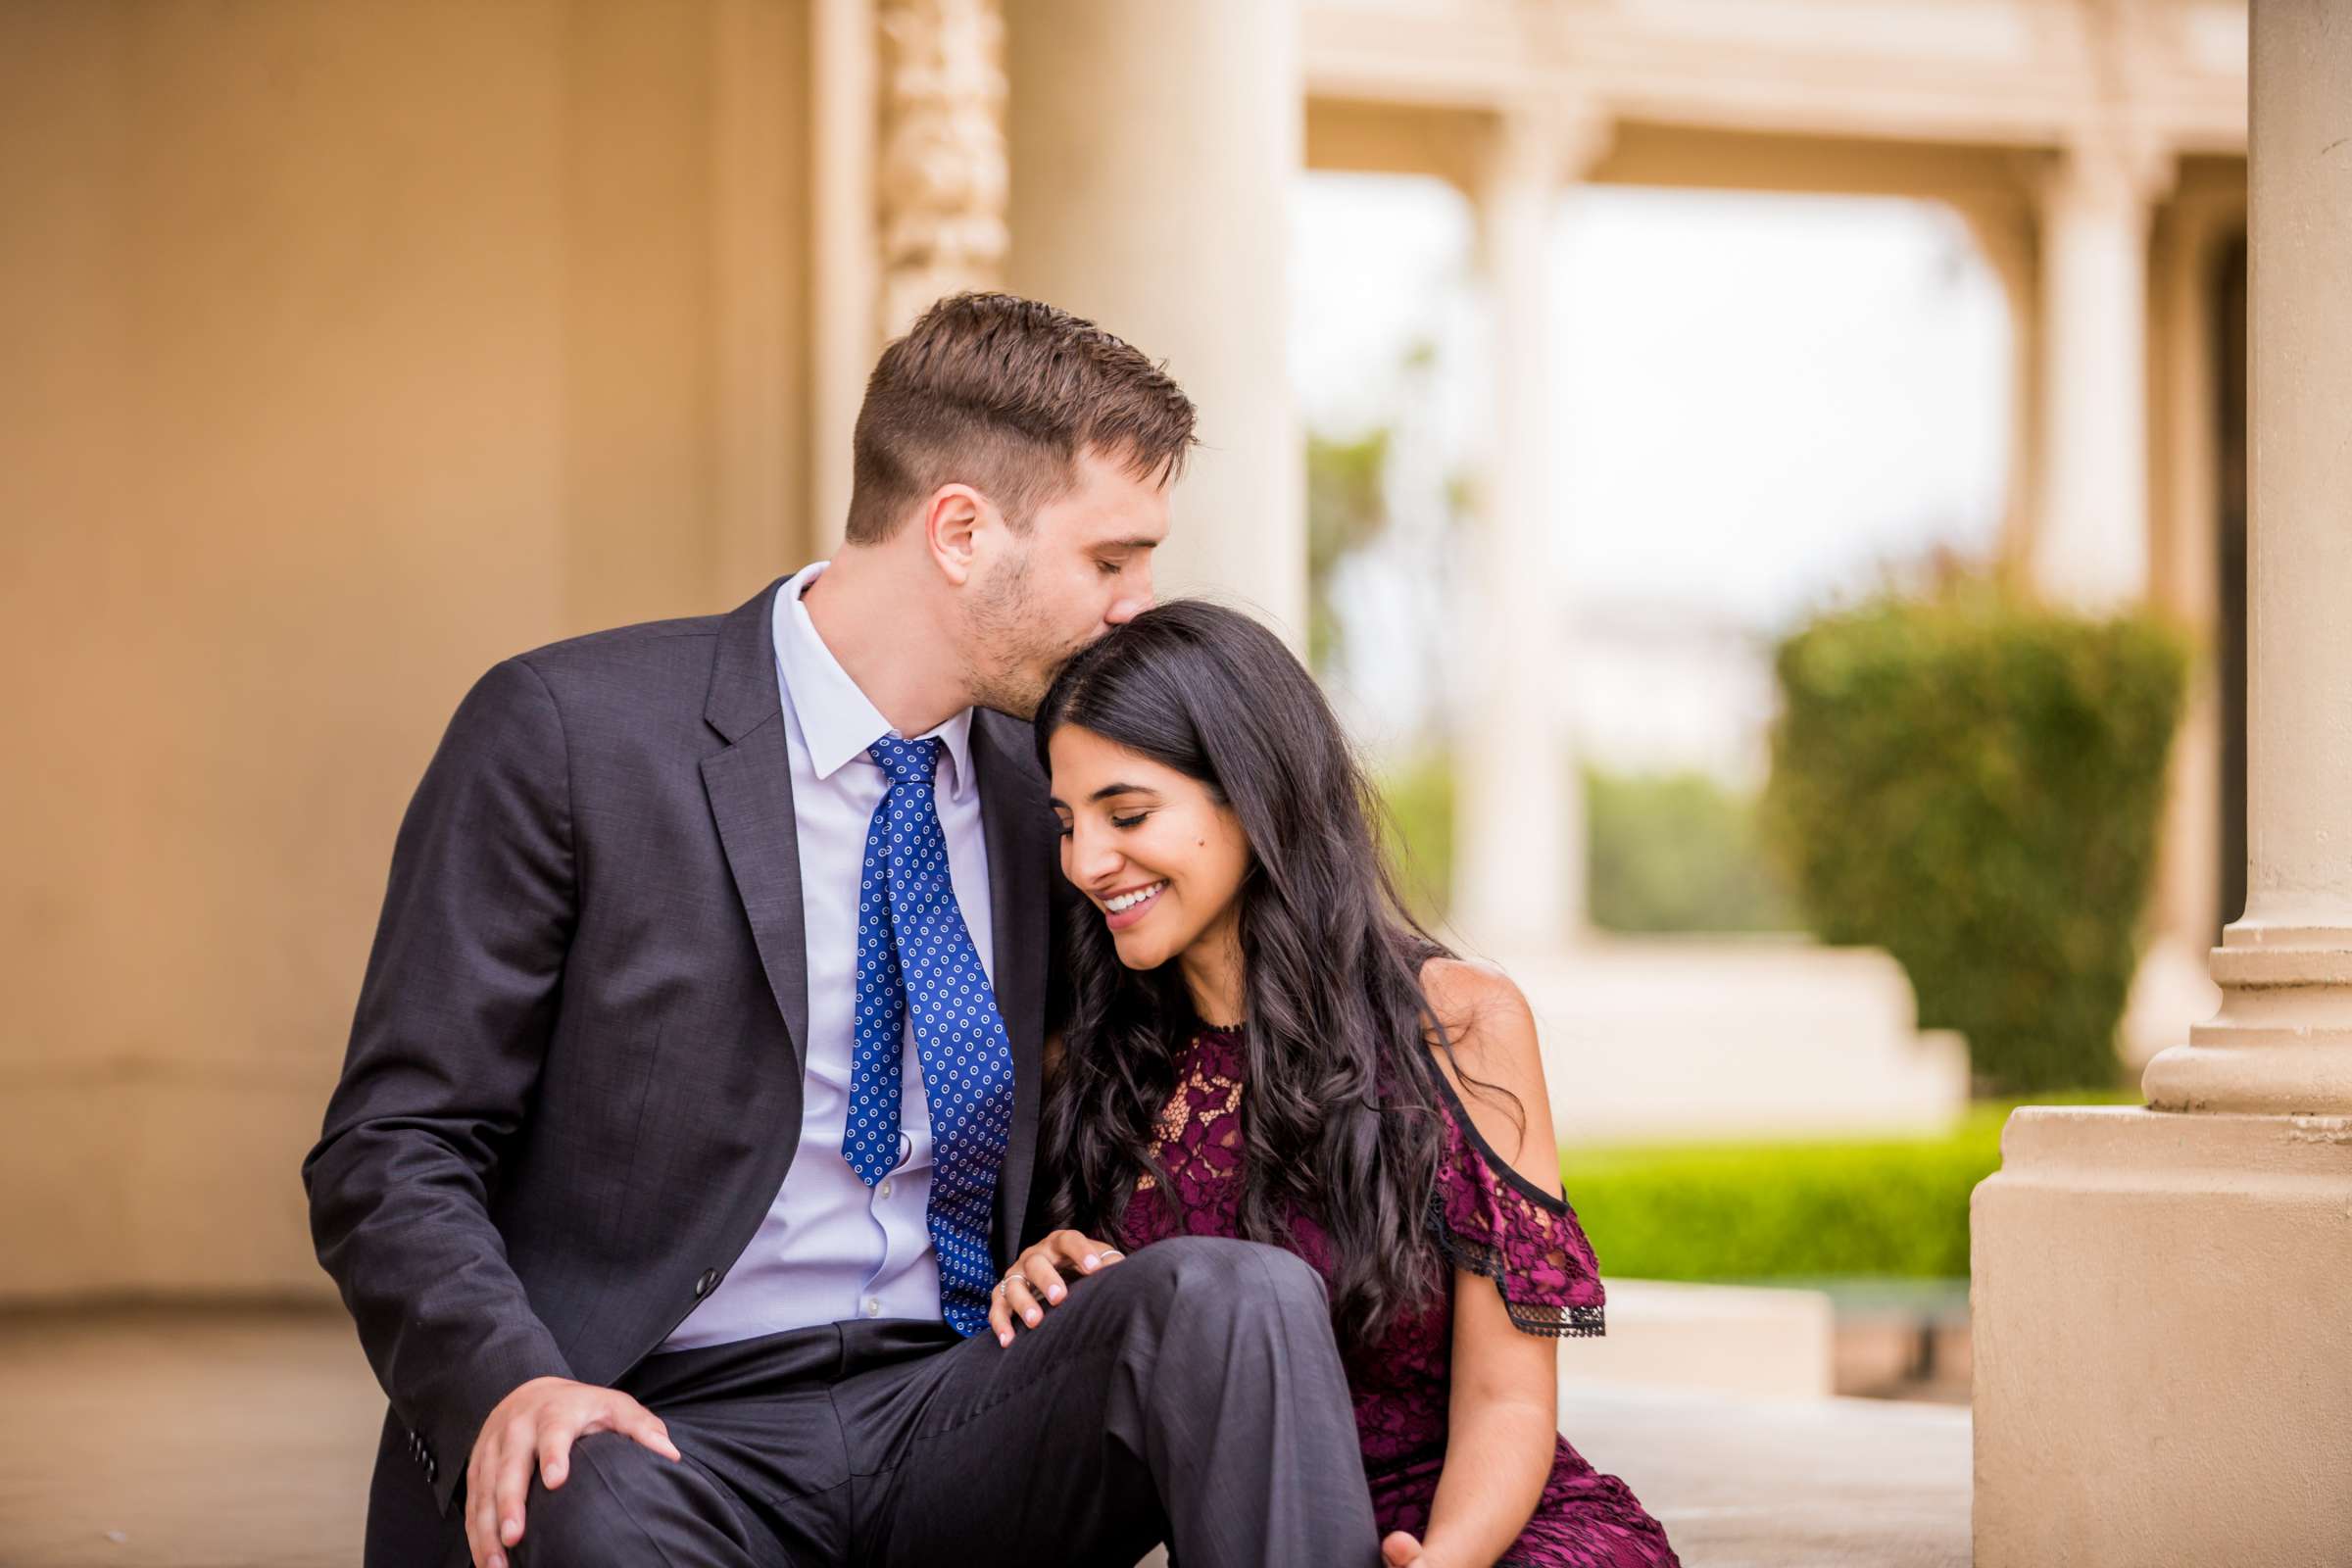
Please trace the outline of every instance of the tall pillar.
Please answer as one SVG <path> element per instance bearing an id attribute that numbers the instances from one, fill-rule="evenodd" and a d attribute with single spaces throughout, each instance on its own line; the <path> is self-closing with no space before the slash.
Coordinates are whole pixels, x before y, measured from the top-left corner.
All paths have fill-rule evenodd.
<path id="1" fill-rule="evenodd" d="M 1585 863 L 1581 787 L 1558 719 L 1566 618 L 1549 570 L 1560 490 L 1555 471 L 1547 266 L 1564 181 L 1585 172 L 1607 130 L 1595 118 L 1571 119 L 1548 108 L 1515 110 L 1498 117 L 1473 191 L 1487 313 L 1490 398 L 1466 593 L 1467 710 L 1455 733 L 1455 848 L 1450 924 L 1481 952 L 1541 952 L 1555 948 L 1582 928 Z"/>
<path id="2" fill-rule="evenodd" d="M 2343 781 L 2352 775 L 2352 446 L 2344 435 L 2352 379 L 2352 38 L 2332 0 L 2254 0 L 2251 42 L 2252 452 L 2249 534 L 2249 903 L 2211 961 L 2225 998 L 2221 1015 L 2155 1059 L 2144 1077 L 2148 1108 L 2021 1109 L 2003 1135 L 2004 1167 L 1974 1198 L 1976 1564 L 2306 1563 L 2332 1559 L 2352 1534 L 2352 1336 L 2345 1331 L 2352 1232 L 2352 829 Z"/>
<path id="3" fill-rule="evenodd" d="M 813 548 L 828 556 L 841 542 L 853 486 L 853 435 L 866 380 L 879 348 L 879 278 L 876 208 L 879 34 L 874 0 L 811 0 L 809 14 L 811 157 L 808 172 L 811 232 L 809 348 L 810 448 L 808 505 Z"/>
<path id="4" fill-rule="evenodd" d="M 1301 649 L 1307 620 L 1303 461 L 1286 368 L 1287 210 L 1293 178 L 1301 167 L 1304 101 L 1297 6 L 1254 0 L 1006 0 L 1011 192 L 1010 288 L 1088 316 L 1166 366 L 1199 407 L 1200 446 L 1173 499 L 1174 529 L 1155 568 L 1161 595 L 1200 591 L 1261 610 Z"/>
<path id="5" fill-rule="evenodd" d="M 2034 585 L 2055 602 L 2092 610 L 2117 608 L 2144 597 L 2149 577 L 2147 454 L 2147 238 L 2155 178 L 2150 158 L 2085 146 L 2065 154 L 2042 191 L 2039 348 L 2041 354 L 2039 489 L 2029 565 Z"/>
<path id="6" fill-rule="evenodd" d="M 957 291 L 1000 288 L 1008 242 L 1006 217 L 1008 172 L 1004 121 L 1003 19 L 997 0 L 882 0 L 877 18 L 885 45 L 881 84 L 882 135 L 878 168 L 879 232 L 882 271 L 880 335 L 886 339 L 903 334 L 931 303 Z"/>

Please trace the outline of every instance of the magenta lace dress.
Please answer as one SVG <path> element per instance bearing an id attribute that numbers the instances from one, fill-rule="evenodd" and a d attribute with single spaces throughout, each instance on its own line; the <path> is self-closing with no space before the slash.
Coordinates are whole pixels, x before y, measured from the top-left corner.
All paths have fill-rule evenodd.
<path id="1" fill-rule="evenodd" d="M 1533 1185 L 1488 1149 L 1441 1072 L 1447 1131 L 1430 1221 L 1434 1241 L 1452 1265 L 1493 1279 L 1516 1327 L 1535 1335 L 1588 1337 L 1601 1334 L 1603 1295 L 1592 1250 L 1569 1205 Z M 1380 1345 L 1348 1354 L 1347 1367 L 1379 1528 L 1424 1534 L 1446 1453 L 1453 1294 L 1447 1289 L 1422 1309 L 1396 1321 Z M 1170 1179 L 1168 1193 L 1143 1178 L 1114 1238 L 1130 1251 L 1176 1234 L 1238 1236 L 1239 1174 L 1243 1155 L 1240 1114 L 1246 1069 L 1240 1038 L 1228 1030 L 1202 1030 L 1178 1059 L 1178 1085 L 1162 1114 L 1153 1147 Z M 1619 1479 L 1596 1472 L 1561 1438 L 1535 1514 L 1500 1562 L 1534 1568 L 1647 1568 L 1678 1563 L 1662 1530 Z M 1294 1221 L 1297 1251 L 1328 1279 L 1331 1265 L 1324 1232 L 1303 1216 Z"/>

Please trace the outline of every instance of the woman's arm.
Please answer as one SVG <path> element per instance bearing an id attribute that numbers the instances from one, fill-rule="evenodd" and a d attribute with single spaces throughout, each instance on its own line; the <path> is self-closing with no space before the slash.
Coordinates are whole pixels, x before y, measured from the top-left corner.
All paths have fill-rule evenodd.
<path id="1" fill-rule="evenodd" d="M 1428 1568 L 1489 1568 L 1516 1539 L 1532 1514 L 1550 1471 L 1556 1447 L 1556 1341 L 1517 1330 L 1493 1279 L 1456 1270 L 1447 1448 L 1426 1538 L 1417 1544 L 1399 1534 L 1388 1543 L 1391 1563 Z M 1424 986 L 1454 1041 L 1453 1063 L 1437 1054 L 1486 1145 L 1543 1192 L 1560 1192 L 1555 1149 L 1534 1020 L 1517 987 L 1494 968 L 1439 959 L 1424 971 Z"/>
<path id="2" fill-rule="evenodd" d="M 1392 1563 L 1429 1568 L 1488 1568 L 1513 1544 L 1534 1511 L 1552 1465 L 1556 1436 L 1555 1341 L 1523 1333 L 1511 1324 L 1494 1284 L 1484 1276 L 1457 1270 L 1454 1282 L 1456 1300 L 1447 1446 L 1428 1530 L 1418 1551 L 1391 1552 Z"/>

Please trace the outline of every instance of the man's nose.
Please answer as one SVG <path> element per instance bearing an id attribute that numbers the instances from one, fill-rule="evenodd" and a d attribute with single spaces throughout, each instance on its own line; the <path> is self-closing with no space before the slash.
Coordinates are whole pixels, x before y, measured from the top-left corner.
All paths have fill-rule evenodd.
<path id="1" fill-rule="evenodd" d="M 1106 612 L 1105 619 L 1112 625 L 1122 625 L 1152 606 L 1153 600 L 1153 586 L 1150 567 L 1146 565 L 1124 574 L 1131 580 L 1123 586 L 1123 592 Z"/>

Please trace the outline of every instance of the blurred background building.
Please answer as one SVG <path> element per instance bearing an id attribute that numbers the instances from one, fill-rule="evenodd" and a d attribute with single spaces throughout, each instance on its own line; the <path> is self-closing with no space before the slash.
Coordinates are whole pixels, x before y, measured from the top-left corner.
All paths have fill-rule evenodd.
<path id="1" fill-rule="evenodd" d="M 944 291 L 1004 286 L 1070 307 L 1163 358 L 1201 408 L 1203 448 L 1179 493 L 1163 586 L 1252 604 L 1312 656 L 1384 774 L 1430 915 L 1523 977 L 1544 1017 L 1559 1125 L 1570 1142 L 1973 1131 L 1972 1156 L 1995 1161 L 1959 1039 L 1918 1025 L 1903 966 L 1871 947 L 1814 945 L 1788 888 L 1769 886 L 1745 816 L 1771 766 L 1775 646 L 1825 610 L 1972 572 L 2085 617 L 2151 611 L 2190 634 L 2188 700 L 2168 768 L 2141 974 L 2119 1044 L 2139 1061 L 2214 1007 L 2204 956 L 2246 899 L 2247 4 L 2232 0 L 263 0 L 114 5 L 0 3 L 0 615 L 16 763 L 2 783 L 8 1015 L 0 1041 L 0 1303 L 325 1298 L 295 1175 L 336 1071 L 399 812 L 459 695 L 502 656 L 601 625 L 729 608 L 837 540 L 861 383 L 881 343 Z M 1870 1382 L 1829 1366 L 1813 1305 L 1697 1306 L 1660 1306 L 1784 1357 L 1803 1387 Z M 1930 1382 L 1967 1248 L 1964 1210 L 1941 1298 L 1903 1313 L 1887 1379 Z M 1675 1376 L 1674 1363 L 1631 1344 L 1630 1377 Z M 1658 869 L 1700 846 L 1698 894 Z"/>
<path id="2" fill-rule="evenodd" d="M 1311 575 L 1301 448 L 1306 420 L 1397 427 L 1388 488 L 1437 497 L 1417 537 L 1408 497 L 1379 543 L 1355 552 L 1334 618 L 1384 631 L 1334 675 L 1383 757 L 1409 755 L 1433 727 L 1454 772 L 1451 928 L 1468 944 L 1541 969 L 1588 949 L 1577 744 L 1632 771 L 1692 767 L 1749 789 L 1771 696 L 1765 651 L 1809 601 L 1851 588 L 1858 570 L 1944 548 L 2016 563 L 2058 600 L 2096 609 L 2149 600 L 2199 631 L 2227 663 L 2240 636 L 2245 92 L 2243 8 L 2227 0 L 1312 0 L 1304 6 L 1061 0 L 675 0 L 675 3 L 13 5 L 0 9 L 0 425 L 17 765 L 6 783 L 15 1001 L 0 1059 L 0 1294 L 318 1292 L 290 1176 L 332 1081 L 393 825 L 456 696 L 507 653 L 607 624 L 737 603 L 836 537 L 861 376 L 885 337 L 937 293 L 1008 285 L 1095 317 L 1164 357 L 1200 405 L 1205 447 L 1179 498 L 1172 589 L 1205 588 L 1260 607 L 1304 645 Z M 2202 678 L 2178 749 L 2155 917 L 2158 959 L 2202 985 L 2200 955 L 2238 906 L 2242 730 L 2230 679 Z M 1838 292 L 1895 284 L 1936 290 L 1937 309 L 1796 327 L 1771 319 L 1786 280 L 1824 256 L 1867 259 Z M 1655 1053 L 1608 1051 L 1630 1020 L 1587 1028 L 1579 1135 L 1676 1115 L 1652 1095 Z M 1753 1001 L 1732 968 L 1679 965 L 1700 1035 L 1720 1035 Z M 1956 1057 L 1921 1073 L 1929 1098 L 1867 1095 L 1830 1121 L 1956 1109 Z M 1881 1056 L 1911 1046 L 1899 974 L 1862 980 Z M 1851 340 L 1893 337 L 1897 375 L 1856 398 Z M 1802 460 L 1746 482 L 1740 427 Z M 1758 1048 L 1789 1099 L 1837 1098 Z M 1612 1096 L 1610 1061 L 1650 1056 L 1653 1072 Z M 1412 576 L 1446 577 L 1450 597 L 1416 612 Z"/>

